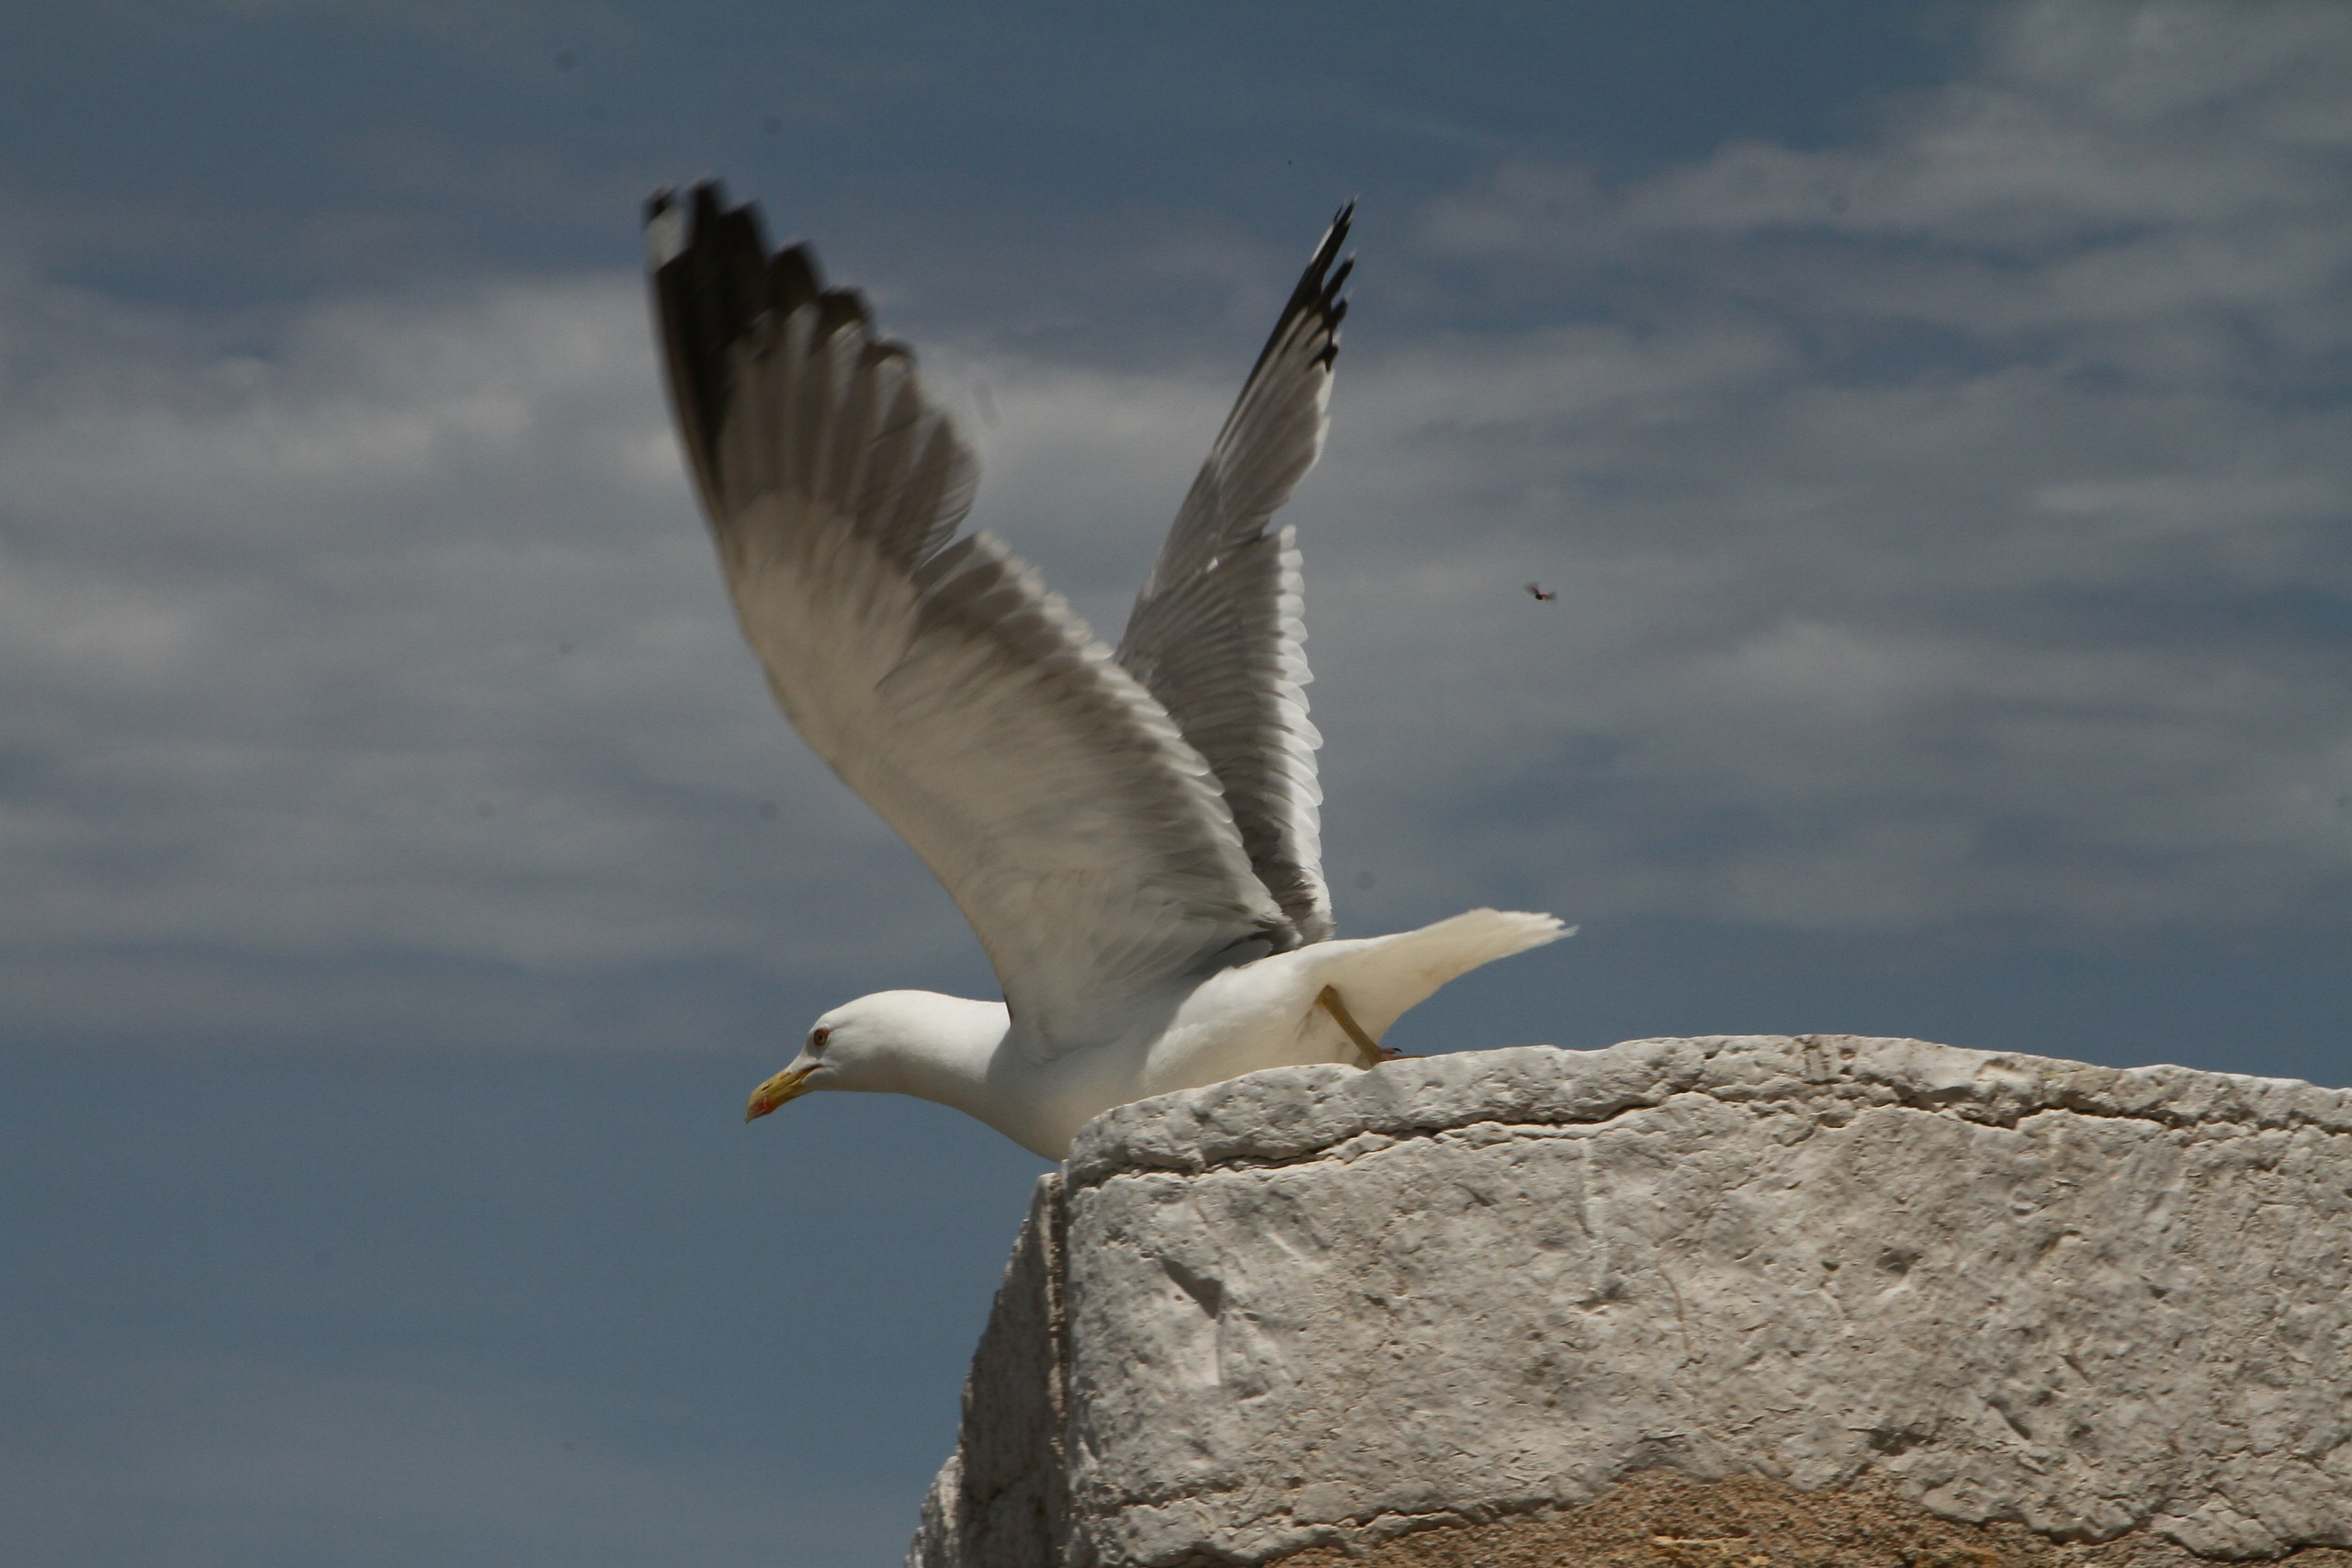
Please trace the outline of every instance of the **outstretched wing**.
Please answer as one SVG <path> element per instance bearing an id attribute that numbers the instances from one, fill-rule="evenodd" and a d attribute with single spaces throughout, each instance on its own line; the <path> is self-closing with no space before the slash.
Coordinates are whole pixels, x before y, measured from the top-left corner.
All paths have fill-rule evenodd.
<path id="1" fill-rule="evenodd" d="M 651 283 L 673 409 L 738 615 L 780 706 L 811 748 L 912 847 L 945 886 L 987 949 L 1015 1016 L 1053 1051 L 1100 1039 L 1123 1000 L 1283 929 L 1282 914 L 1254 874 L 1208 767 L 1156 701 L 1026 566 L 985 535 L 949 542 L 970 501 L 977 468 L 967 446 L 922 393 L 910 353 L 875 335 L 862 298 L 824 288 L 805 248 L 769 254 L 756 216 L 706 183 L 692 193 L 690 213 L 665 192 L 648 207 Z"/>
<path id="2" fill-rule="evenodd" d="M 1256 873 L 1279 905 L 1298 942 L 1320 942 L 1334 931 L 1329 890 L 1320 867 L 1319 804 L 1314 752 L 1321 740 L 1307 716 L 1300 558 L 1292 528 L 1269 534 L 1270 520 L 1318 457 L 1328 423 L 1327 407 L 1351 260 L 1340 261 L 1353 205 L 1340 210 L 1313 255 L 1179 513 L 1134 608 L 1117 658 L 1162 704 L 1216 776 Z"/>

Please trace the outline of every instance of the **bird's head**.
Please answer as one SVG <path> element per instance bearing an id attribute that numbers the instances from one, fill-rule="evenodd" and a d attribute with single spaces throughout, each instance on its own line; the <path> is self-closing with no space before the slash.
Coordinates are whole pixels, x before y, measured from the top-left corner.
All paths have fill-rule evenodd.
<path id="1" fill-rule="evenodd" d="M 754 1089 L 746 1109 L 746 1121 L 756 1120 L 802 1095 L 820 1089 L 927 1093 L 920 1068 L 941 1049 L 937 1014 L 943 1003 L 952 1010 L 976 1005 L 920 991 L 890 991 L 866 996 L 830 1010 L 816 1021 L 793 1063 Z"/>

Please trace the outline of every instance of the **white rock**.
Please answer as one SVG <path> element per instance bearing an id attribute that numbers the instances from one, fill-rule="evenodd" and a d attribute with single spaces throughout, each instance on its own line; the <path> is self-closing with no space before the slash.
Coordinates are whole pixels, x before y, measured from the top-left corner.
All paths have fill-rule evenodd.
<path id="1" fill-rule="evenodd" d="M 2141 1529 L 2206 1555 L 2238 1557 L 2352 1542 L 2352 1093 L 2166 1066 L 2126 1071 L 1904 1041 L 1819 1036 L 1648 1040 L 1589 1053 L 1528 1048 L 1408 1060 L 1376 1069 L 1284 1068 L 1112 1111 L 1082 1133 L 1061 1173 L 1043 1179 L 967 1384 L 961 1450 L 934 1488 L 910 1562 L 920 1568 L 1262 1562 L 1317 1543 L 1369 1541 L 1432 1514 L 1475 1519 L 1596 1498 L 1634 1472 L 1663 1465 L 1701 1479 L 1755 1473 L 1815 1490 L 1876 1480 L 1949 1518 L 2016 1520 L 2059 1540 L 2098 1540 Z"/>

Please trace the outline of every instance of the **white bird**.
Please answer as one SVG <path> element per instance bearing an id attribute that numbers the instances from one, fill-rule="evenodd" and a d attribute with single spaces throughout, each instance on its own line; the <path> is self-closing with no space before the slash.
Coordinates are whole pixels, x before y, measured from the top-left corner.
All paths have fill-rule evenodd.
<path id="1" fill-rule="evenodd" d="M 1379 1040 L 1401 1014 L 1465 971 L 1568 934 L 1552 916 L 1478 909 L 1403 934 L 1337 941 L 1320 858 L 1315 728 L 1307 722 L 1299 555 L 1292 528 L 1268 532 L 1272 515 L 1319 455 L 1348 271 L 1343 209 L 1315 252 L 1164 542 L 1114 654 L 1004 546 L 984 533 L 955 538 L 978 478 L 973 454 L 922 389 L 908 350 L 876 336 L 860 294 L 825 288 L 807 247 L 769 253 L 757 215 L 705 182 L 684 201 L 664 190 L 647 208 L 650 281 L 673 408 L 734 606 L 780 707 L 810 747 L 910 845 L 944 886 L 985 947 L 1004 992 L 1001 1004 L 905 989 L 863 997 L 820 1016 L 795 1061 L 753 1091 L 747 1120 L 815 1089 L 914 1094 L 967 1111 L 1049 1160 L 1062 1158 L 1079 1128 L 1110 1107 L 1276 1066 L 1385 1061 Z"/>

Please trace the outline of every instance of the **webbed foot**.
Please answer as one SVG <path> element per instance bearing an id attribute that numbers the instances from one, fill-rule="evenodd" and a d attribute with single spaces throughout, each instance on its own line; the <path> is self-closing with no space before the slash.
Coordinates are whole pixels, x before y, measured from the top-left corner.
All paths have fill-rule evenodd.
<path id="1" fill-rule="evenodd" d="M 1405 1057 L 1410 1054 L 1385 1047 L 1374 1041 L 1360 1027 L 1334 987 L 1326 986 L 1317 998 L 1317 1003 L 1327 1010 L 1365 1057 L 1364 1066 L 1369 1067 Z"/>

